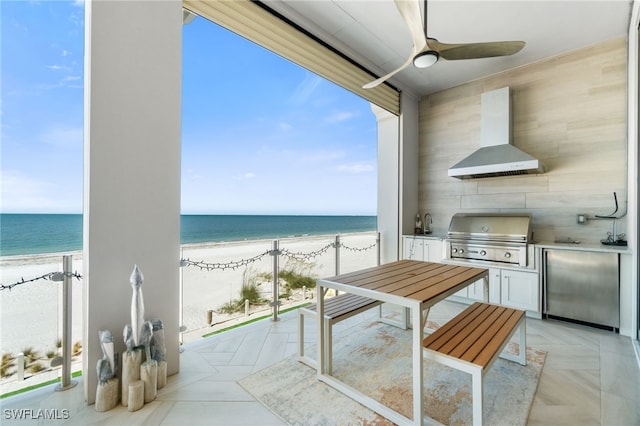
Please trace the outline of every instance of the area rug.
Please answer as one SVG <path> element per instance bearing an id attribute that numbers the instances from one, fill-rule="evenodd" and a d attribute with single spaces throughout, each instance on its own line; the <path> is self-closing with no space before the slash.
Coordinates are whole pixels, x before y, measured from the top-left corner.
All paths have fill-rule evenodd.
<path id="1" fill-rule="evenodd" d="M 344 382 L 410 418 L 412 414 L 411 331 L 371 321 L 334 336 L 333 374 Z M 392 423 L 328 385 L 317 380 L 315 370 L 299 362 L 294 355 L 239 381 L 240 385 L 289 425 L 386 425 Z M 484 423 L 491 425 L 525 425 L 547 353 L 527 347 L 527 367 L 498 358 L 484 378 Z M 425 359 L 424 407 L 426 415 L 445 425 L 472 425 L 471 375 Z M 517 352 L 518 343 L 511 342 L 506 351 Z M 307 348 L 309 354 L 315 353 L 315 345 Z M 429 322 L 428 327 L 437 328 L 437 324 Z"/>

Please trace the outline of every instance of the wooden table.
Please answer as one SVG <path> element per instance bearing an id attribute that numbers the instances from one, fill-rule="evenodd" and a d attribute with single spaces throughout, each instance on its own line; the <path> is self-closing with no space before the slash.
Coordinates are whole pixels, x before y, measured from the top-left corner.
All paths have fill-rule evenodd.
<path id="1" fill-rule="evenodd" d="M 488 269 L 477 268 L 408 260 L 403 260 L 338 276 L 317 280 L 317 306 L 318 318 L 324 318 L 324 301 L 322 296 L 327 288 L 363 296 L 400 306 L 410 308 L 413 326 L 412 337 L 413 393 L 413 421 L 389 407 L 333 377 L 325 369 L 324 351 L 325 337 L 324 321 L 318 321 L 318 379 L 337 389 L 376 412 L 399 425 L 408 424 L 422 425 L 425 417 L 423 408 L 423 354 L 422 345 L 424 325 L 422 311 L 473 283 L 484 278 L 484 299 L 488 302 Z"/>

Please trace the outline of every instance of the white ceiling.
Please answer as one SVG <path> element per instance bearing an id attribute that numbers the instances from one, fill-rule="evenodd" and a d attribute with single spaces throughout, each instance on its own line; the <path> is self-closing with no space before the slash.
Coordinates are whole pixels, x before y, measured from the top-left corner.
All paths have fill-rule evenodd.
<path id="1" fill-rule="evenodd" d="M 524 0 L 503 0 L 495 1 L 473 0 L 430 0 L 428 4 L 428 35 L 444 43 L 458 43 L 515 40 L 526 41 L 524 49 L 515 55 L 507 57 L 452 61 L 441 60 L 431 68 L 419 69 L 411 66 L 394 76 L 389 82 L 400 88 L 421 96 L 536 61 L 626 35 L 631 15 L 632 0 L 554 0 L 550 1 Z M 412 44 L 409 32 L 392 0 L 267 0 L 266 5 L 299 25 L 378 75 L 383 75 L 401 65 L 409 56 Z"/>

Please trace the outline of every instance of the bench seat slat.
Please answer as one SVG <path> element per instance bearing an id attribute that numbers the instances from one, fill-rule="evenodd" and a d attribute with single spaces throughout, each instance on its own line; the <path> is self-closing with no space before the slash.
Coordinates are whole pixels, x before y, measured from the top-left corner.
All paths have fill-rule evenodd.
<path id="1" fill-rule="evenodd" d="M 495 332 L 492 328 L 500 318 L 500 310 L 492 305 L 490 305 L 482 311 L 482 314 L 477 317 L 474 323 L 476 325 L 473 329 L 467 328 L 469 332 L 465 340 L 450 351 L 450 355 L 470 362 L 474 362 L 475 358 L 482 349 L 493 339 Z"/>
<path id="2" fill-rule="evenodd" d="M 425 348 L 447 355 L 470 362 L 484 368 L 495 358 L 496 353 L 505 343 L 520 320 L 524 315 L 524 311 L 501 306 L 479 303 L 475 303 L 428 337 L 424 339 L 423 344 Z"/>
<path id="3" fill-rule="evenodd" d="M 512 331 L 525 313 L 522 311 L 510 311 L 508 312 L 502 312 L 501 319 L 502 323 L 498 329 L 495 336 L 489 344 L 485 345 L 482 351 L 477 354 L 473 362 L 484 367 L 490 363 L 493 356 L 502 346 L 509 337 Z"/>
<path id="4" fill-rule="evenodd" d="M 335 297 L 325 300 L 324 305 L 324 316 L 333 319 L 337 319 L 345 315 L 352 315 L 354 311 L 360 310 L 364 308 L 371 308 L 382 303 L 379 301 L 361 296 L 346 293 Z M 303 308 L 313 312 L 317 312 L 317 303 L 305 307 Z"/>
<path id="5" fill-rule="evenodd" d="M 467 334 L 474 330 L 467 326 L 477 319 L 476 318 L 484 312 L 480 304 L 475 304 L 467 308 L 467 309 L 452 320 L 449 321 L 444 325 L 438 329 L 424 340 L 424 345 L 433 350 L 444 353 L 448 353 L 467 337 Z"/>
<path id="6" fill-rule="evenodd" d="M 426 357 L 454 368 L 472 374 L 472 406 L 473 414 L 472 419 L 474 425 L 482 425 L 483 415 L 483 377 L 508 342 L 514 332 L 519 328 L 520 334 L 518 355 L 508 354 L 501 354 L 505 358 L 526 365 L 526 335 L 524 311 L 499 305 L 476 302 L 423 340 Z"/>

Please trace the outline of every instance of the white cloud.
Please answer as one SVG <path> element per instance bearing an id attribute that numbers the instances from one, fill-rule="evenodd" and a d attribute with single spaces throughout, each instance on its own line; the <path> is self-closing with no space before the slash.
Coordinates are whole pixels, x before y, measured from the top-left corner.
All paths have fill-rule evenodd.
<path id="1" fill-rule="evenodd" d="M 278 122 L 278 129 L 282 131 L 289 131 L 293 129 L 295 127 L 289 123 L 284 122 L 280 122 L 279 124 Z"/>
<path id="2" fill-rule="evenodd" d="M 343 164 L 338 166 L 337 169 L 340 172 L 352 174 L 368 173 L 376 171 L 373 164 L 364 162 L 355 162 L 357 163 Z"/>
<path id="3" fill-rule="evenodd" d="M 248 172 L 238 175 L 235 176 L 234 179 L 237 180 L 241 181 L 248 180 L 255 178 L 256 176 L 257 175 L 252 172 Z"/>
<path id="4" fill-rule="evenodd" d="M 348 111 L 337 111 L 339 112 L 334 112 L 330 115 L 325 118 L 325 122 L 330 123 L 337 123 L 347 121 L 355 117 L 356 115 L 355 113 Z"/>
<path id="5" fill-rule="evenodd" d="M 0 170 L 1 177 L 0 196 L 2 212 L 37 212 L 60 213 L 77 212 L 82 211 L 82 202 L 81 197 L 74 201 L 69 199 L 76 195 L 73 189 L 66 188 L 63 192 L 57 185 L 51 182 L 40 180 L 27 176 L 20 171 L 12 170 Z"/>
<path id="6" fill-rule="evenodd" d="M 72 127 L 56 126 L 58 127 L 53 127 L 46 130 L 39 136 L 41 140 L 46 143 L 56 147 L 70 147 L 82 149 L 83 145 L 84 135 L 83 127 Z"/>
<path id="7" fill-rule="evenodd" d="M 310 152 L 302 154 L 300 160 L 301 162 L 318 164 L 316 163 L 324 163 L 339 160 L 345 157 L 344 151 L 338 150 L 332 151 L 320 151 Z"/>
<path id="8" fill-rule="evenodd" d="M 320 77 L 310 72 L 307 72 L 303 81 L 299 83 L 290 99 L 294 104 L 302 104 L 308 101 L 313 95 L 317 87 L 322 83 L 323 79 Z"/>

